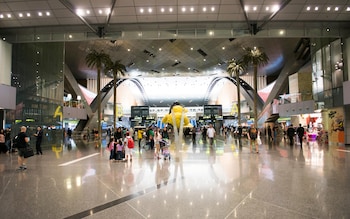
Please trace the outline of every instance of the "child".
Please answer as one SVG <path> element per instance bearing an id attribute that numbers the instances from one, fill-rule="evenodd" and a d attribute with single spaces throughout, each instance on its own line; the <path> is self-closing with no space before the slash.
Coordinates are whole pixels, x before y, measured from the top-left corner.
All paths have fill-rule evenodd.
<path id="1" fill-rule="evenodd" d="M 114 146 L 115 142 L 113 137 L 111 137 L 109 141 L 108 145 L 106 149 L 109 151 L 110 151 L 110 156 L 109 160 L 112 161 L 114 158 L 114 151 L 115 153 Z"/>
<path id="2" fill-rule="evenodd" d="M 124 148 L 123 143 L 121 139 L 119 139 L 116 144 L 116 160 L 119 161 L 123 160 L 124 156 L 123 157 L 123 152 Z"/>

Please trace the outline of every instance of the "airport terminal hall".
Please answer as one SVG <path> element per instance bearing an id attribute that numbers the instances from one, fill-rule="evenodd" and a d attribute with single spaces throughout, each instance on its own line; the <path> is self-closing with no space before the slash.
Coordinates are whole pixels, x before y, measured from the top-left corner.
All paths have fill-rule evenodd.
<path id="1" fill-rule="evenodd" d="M 115 219 L 340 219 L 350 219 L 350 0 L 0 0 L 0 219 Z"/>

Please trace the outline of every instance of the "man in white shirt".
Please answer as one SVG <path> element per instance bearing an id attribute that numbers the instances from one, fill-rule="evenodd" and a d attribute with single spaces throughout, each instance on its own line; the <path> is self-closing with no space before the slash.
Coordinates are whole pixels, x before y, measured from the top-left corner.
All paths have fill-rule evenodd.
<path id="1" fill-rule="evenodd" d="M 215 134 L 215 129 L 214 129 L 212 124 L 209 124 L 209 128 L 207 130 L 207 136 L 209 139 L 209 143 L 211 147 L 213 146 Z"/>

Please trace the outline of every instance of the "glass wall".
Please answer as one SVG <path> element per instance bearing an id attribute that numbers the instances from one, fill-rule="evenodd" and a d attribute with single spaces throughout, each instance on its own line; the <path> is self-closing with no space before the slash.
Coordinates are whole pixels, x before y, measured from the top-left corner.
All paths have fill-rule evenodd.
<path id="1" fill-rule="evenodd" d="M 343 44 L 341 39 L 313 39 L 312 46 L 312 64 L 313 76 L 312 74 L 314 100 L 318 103 L 318 108 L 330 108 L 344 105 L 343 104 L 343 92 L 342 85 L 344 80 L 343 61 Z"/>
<path id="2" fill-rule="evenodd" d="M 28 127 L 28 134 L 32 135 L 38 126 L 42 126 L 44 131 L 43 146 L 48 145 L 59 144 L 62 139 L 63 134 L 62 127 L 62 109 L 64 90 L 64 77 L 63 73 L 64 57 L 64 43 L 25 43 L 13 45 L 12 62 L 12 79 L 11 84 L 17 88 L 16 110 L 8 112 L 7 121 L 7 125 L 12 127 L 12 131 L 13 135 L 19 133 L 19 127 L 23 125 Z M 31 143 L 35 142 L 34 138 Z"/>

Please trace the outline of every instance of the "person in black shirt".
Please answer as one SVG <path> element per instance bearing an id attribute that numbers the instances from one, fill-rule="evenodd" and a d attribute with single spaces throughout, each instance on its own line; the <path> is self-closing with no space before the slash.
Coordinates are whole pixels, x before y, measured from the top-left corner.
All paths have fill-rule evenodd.
<path id="1" fill-rule="evenodd" d="M 18 153 L 18 166 L 17 170 L 25 170 L 27 169 L 26 164 L 26 158 L 24 158 L 24 154 L 26 149 L 27 143 L 29 142 L 29 138 L 26 133 L 27 128 L 24 126 L 23 125 L 20 129 L 20 133 L 18 135 L 18 141 L 17 145 Z"/>
<path id="2" fill-rule="evenodd" d="M 301 124 L 299 124 L 299 126 L 296 131 L 297 134 L 300 142 L 300 146 L 302 150 L 302 144 L 304 135 L 304 131 L 305 131 Z"/>
<path id="3" fill-rule="evenodd" d="M 289 139 L 290 145 L 291 146 L 295 145 L 294 144 L 295 128 L 294 130 L 293 125 L 290 125 L 287 130 L 287 135 Z"/>
<path id="4" fill-rule="evenodd" d="M 41 145 L 43 134 L 42 128 L 39 125 L 37 128 L 37 132 L 33 135 L 37 138 L 36 141 L 36 153 L 37 155 L 42 154 L 40 155 L 44 154 L 42 152 Z"/>

